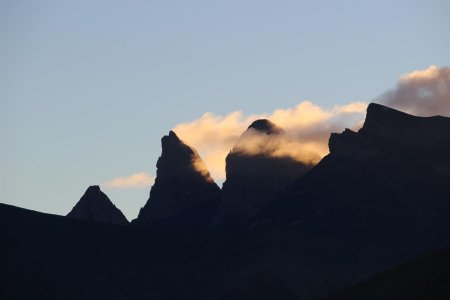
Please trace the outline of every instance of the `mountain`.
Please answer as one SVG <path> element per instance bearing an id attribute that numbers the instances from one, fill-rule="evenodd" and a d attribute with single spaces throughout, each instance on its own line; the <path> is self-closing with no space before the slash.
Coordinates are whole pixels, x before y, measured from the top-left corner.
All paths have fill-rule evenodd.
<path id="1" fill-rule="evenodd" d="M 317 165 L 277 193 L 254 213 L 247 221 L 231 230 L 211 227 L 200 234 L 198 230 L 164 230 L 168 228 L 205 228 L 217 209 L 218 189 L 203 169 L 192 162 L 199 161 L 195 151 L 181 142 L 173 132 L 163 139 L 163 149 L 158 164 L 158 188 L 152 187 L 147 213 L 141 210 L 143 226 L 120 226 L 49 215 L 0 204 L 0 283 L 0 299 L 245 299 L 372 299 L 448 299 L 450 232 L 450 196 L 449 175 L 450 119 L 438 116 L 425 118 L 412 116 L 377 104 L 370 104 L 364 125 L 357 133 L 349 130 L 330 136 L 330 153 Z M 271 142 L 280 131 L 267 122 L 262 122 L 249 132 L 250 136 L 261 128 L 272 133 L 262 133 L 263 140 Z M 214 193 L 209 194 L 209 188 L 191 188 L 197 186 L 210 186 Z"/>
<path id="2" fill-rule="evenodd" d="M 161 141 L 162 145 L 162 152 L 157 162 L 157 176 L 154 184 L 150 192 L 150 196 L 144 207 L 140 210 L 138 218 L 133 222 L 136 224 L 145 224 L 155 226 L 169 227 L 176 229 L 186 229 L 196 227 L 201 227 L 208 223 L 216 212 L 220 195 L 220 189 L 211 177 L 198 153 L 179 139 L 177 135 L 171 130 L 168 135 L 163 137 Z"/>
<path id="3" fill-rule="evenodd" d="M 420 300 L 424 299 L 431 300 L 443 300 L 450 299 L 450 287 L 449 283 L 450 277 L 450 248 L 440 252 L 427 255 L 415 261 L 389 271 L 379 274 L 368 280 L 346 289 L 328 297 L 323 300 L 357 300 L 361 299 L 370 300 L 380 299 L 387 300 Z"/>
<path id="4" fill-rule="evenodd" d="M 225 299 L 308 299 L 311 293 L 325 294 L 339 277 L 331 281 L 325 275 L 330 272 L 328 265 L 331 259 L 347 279 L 348 267 L 354 264 L 363 265 L 368 262 L 361 260 L 360 248 L 353 248 L 346 242 L 327 242 L 326 246 L 334 245 L 329 253 L 322 240 L 287 229 L 282 231 L 256 229 L 230 233 L 209 233 L 200 236 L 197 232 L 184 232 L 168 231 L 145 227 L 127 226 L 82 221 L 77 219 L 40 213 L 0 203 L 0 236 L 2 243 L 0 250 L 0 299 Z M 378 264 L 378 249 L 374 249 L 369 263 Z M 310 259 L 317 256 L 317 252 L 327 254 L 328 258 L 318 261 Z"/>
<path id="5" fill-rule="evenodd" d="M 340 134 L 332 133 L 329 142 L 330 153 L 315 167 L 288 187 L 258 211 L 250 221 L 251 227 L 272 228 L 282 228 L 296 231 L 310 237 L 303 240 L 306 247 L 314 247 L 313 240 L 319 240 L 321 246 L 309 258 L 311 265 L 317 264 L 314 271 L 323 270 L 322 278 L 310 279 L 309 285 L 299 284 L 307 290 L 318 289 L 306 298 L 321 296 L 317 293 L 324 281 L 328 282 L 329 292 L 356 283 L 385 270 L 394 268 L 418 257 L 450 246 L 450 154 L 450 118 L 438 116 L 430 117 L 416 117 L 372 102 L 368 107 L 365 123 L 357 133 L 347 129 Z M 350 249 L 359 249 L 357 257 L 351 258 L 349 253 L 339 253 L 335 244 L 346 243 Z M 339 264 L 348 259 L 346 267 Z"/>
<path id="6" fill-rule="evenodd" d="M 73 208 L 67 215 L 69 217 L 80 219 L 88 221 L 108 223 L 112 224 L 127 225 L 129 222 L 123 214 L 110 200 L 101 190 L 99 186 L 95 185 L 89 187 L 81 198 Z"/>
<path id="7" fill-rule="evenodd" d="M 260 216 L 260 220 L 281 222 L 287 224 L 295 224 L 326 236 L 365 240 L 371 243 L 375 242 L 414 245 L 420 248 L 440 243 L 436 236 L 450 228 L 450 181 L 450 119 L 443 117 L 418 117 L 409 115 L 381 105 L 372 103 L 368 106 L 365 124 L 357 133 L 347 129 L 342 134 L 331 134 L 329 142 L 330 153 L 312 170 L 285 190 L 279 198 L 264 209 Z"/>
<path id="8" fill-rule="evenodd" d="M 274 153 L 279 149 L 280 143 L 284 142 L 286 138 L 284 130 L 265 118 L 253 122 L 242 135 L 226 158 L 226 180 L 223 185 L 222 202 L 221 201 L 220 214 L 226 219 L 244 219 L 252 214 L 274 197 L 280 191 L 302 175 L 312 167 L 287 156 L 275 156 Z"/>

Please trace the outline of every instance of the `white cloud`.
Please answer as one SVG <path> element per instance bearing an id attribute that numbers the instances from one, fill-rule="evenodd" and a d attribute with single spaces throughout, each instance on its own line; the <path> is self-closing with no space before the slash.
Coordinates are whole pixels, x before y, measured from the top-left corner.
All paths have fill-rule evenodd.
<path id="1" fill-rule="evenodd" d="M 225 179 L 225 159 L 227 155 L 250 124 L 257 119 L 266 118 L 286 130 L 286 136 L 279 138 L 273 138 L 269 139 L 265 136 L 251 134 L 247 143 L 238 145 L 249 153 L 263 153 L 273 156 L 288 156 L 303 162 L 316 162 L 328 153 L 328 140 L 331 132 L 340 132 L 346 128 L 357 130 L 363 125 L 367 102 L 352 102 L 345 105 L 337 105 L 330 109 L 326 109 L 308 101 L 303 101 L 294 107 L 288 108 L 279 108 L 268 114 L 246 114 L 241 111 L 235 111 L 223 116 L 209 112 L 205 113 L 199 118 L 191 122 L 179 124 L 173 129 L 186 144 L 195 148 L 202 158 L 206 165 L 207 171 L 203 164 L 197 166 L 205 175 L 209 171 L 214 179 L 220 181 Z M 450 116 L 450 67 L 440 68 L 433 65 L 426 69 L 415 71 L 401 76 L 395 88 L 386 92 L 375 101 L 410 113 L 425 116 L 438 114 Z M 104 183 L 104 186 L 112 188 L 127 188 L 150 187 L 154 182 L 155 177 L 142 172 L 125 177 L 119 177 Z"/>
<path id="2" fill-rule="evenodd" d="M 111 180 L 103 183 L 102 185 L 108 188 L 134 188 L 149 187 L 154 184 L 155 177 L 144 172 L 140 172 L 131 175 L 127 177 L 118 177 Z"/>
<path id="3" fill-rule="evenodd" d="M 314 162 L 328 153 L 328 139 L 331 132 L 340 132 L 347 127 L 357 131 L 363 124 L 367 102 L 352 102 L 345 105 L 338 105 L 330 109 L 325 109 L 309 101 L 302 101 L 296 107 L 275 109 L 271 114 L 255 114 L 247 115 L 240 111 L 236 111 L 223 116 L 209 112 L 204 114 L 198 119 L 190 122 L 177 125 L 174 130 L 187 144 L 197 149 L 214 179 L 222 181 L 225 177 L 225 158 L 240 136 L 255 119 L 266 118 L 286 130 L 287 140 L 269 139 L 259 136 L 254 139 L 244 147 L 250 153 L 265 151 L 274 156 L 289 156 L 304 162 Z M 401 76 L 395 88 L 386 92 L 375 101 L 412 114 L 425 116 L 438 115 L 450 116 L 450 67 L 440 68 L 433 65 L 426 69 L 415 71 Z"/>
<path id="4" fill-rule="evenodd" d="M 432 64 L 428 69 L 415 71 L 401 76 L 395 88 L 386 92 L 376 101 L 382 103 L 397 109 L 413 114 L 423 116 L 441 115 L 446 116 L 450 116 L 450 67 L 446 67 L 440 68 Z"/>
<path id="5" fill-rule="evenodd" d="M 331 109 L 325 109 L 308 101 L 303 101 L 294 107 L 285 109 L 277 109 L 269 114 L 260 114 L 246 115 L 242 112 L 236 111 L 224 116 L 216 115 L 212 113 L 205 113 L 198 119 L 191 122 L 177 125 L 174 130 L 184 142 L 196 149 L 204 161 L 213 178 L 222 181 L 225 177 L 225 160 L 226 156 L 250 124 L 257 119 L 266 118 L 283 128 L 286 132 L 286 136 L 269 140 L 267 136 L 255 134 L 249 137 L 245 145 L 241 144 L 240 147 L 249 153 L 264 153 L 275 157 L 288 156 L 303 162 L 314 163 L 328 153 L 327 141 L 331 132 L 339 132 L 346 128 L 358 129 L 361 125 L 365 115 L 366 103 L 362 102 L 353 102 L 346 105 L 336 106 Z"/>

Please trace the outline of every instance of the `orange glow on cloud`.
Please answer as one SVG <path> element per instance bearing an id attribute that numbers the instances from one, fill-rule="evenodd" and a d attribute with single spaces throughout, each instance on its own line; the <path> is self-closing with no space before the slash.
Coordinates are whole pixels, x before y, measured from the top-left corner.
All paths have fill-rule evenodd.
<path id="1" fill-rule="evenodd" d="M 396 87 L 383 94 L 377 101 L 392 107 L 415 115 L 424 116 L 440 115 L 450 117 L 450 67 L 446 67 L 440 68 L 432 64 L 428 69 L 415 71 L 401 76 Z"/>
<path id="2" fill-rule="evenodd" d="M 236 144 L 242 134 L 253 121 L 264 118 L 268 119 L 285 130 L 285 136 L 271 137 L 254 132 L 248 134 L 246 139 L 240 143 L 236 149 L 251 154 L 263 154 L 275 157 L 287 156 L 306 163 L 316 163 L 328 153 L 328 140 L 331 132 L 340 132 L 346 128 L 357 130 L 363 126 L 367 102 L 352 102 L 345 105 L 337 105 L 330 109 L 326 109 L 308 101 L 303 101 L 294 107 L 288 108 L 279 108 L 268 114 L 253 114 L 247 115 L 240 111 L 235 111 L 223 116 L 209 112 L 205 113 L 199 118 L 190 122 L 179 124 L 173 129 L 184 142 L 198 151 L 204 163 L 200 160 L 194 161 L 194 167 L 207 177 L 208 170 L 213 178 L 220 181 L 225 179 L 225 158 Z M 426 69 L 415 71 L 401 76 L 395 88 L 385 93 L 375 101 L 403 111 L 422 116 L 437 115 L 450 116 L 450 67 L 439 68 L 433 65 Z M 126 177 L 120 177 L 104 183 L 107 187 L 136 187 L 152 185 L 154 177 L 142 172 Z"/>
<path id="3" fill-rule="evenodd" d="M 355 102 L 342 106 L 336 106 L 329 111 L 308 101 L 303 101 L 293 108 L 277 109 L 270 114 L 246 115 L 238 110 L 225 116 L 216 115 L 212 113 L 205 113 L 198 119 L 191 122 L 177 125 L 174 130 L 184 142 L 193 147 L 199 152 L 212 176 L 217 180 L 223 180 L 225 176 L 225 160 L 226 156 L 236 143 L 241 135 L 254 120 L 264 118 L 268 119 L 286 131 L 286 135 L 280 136 L 269 136 L 256 132 L 248 133 L 244 141 L 241 141 L 237 148 L 249 154 L 264 154 L 275 157 L 287 156 L 306 163 L 316 163 L 329 152 L 327 144 L 330 132 L 341 131 L 346 128 L 356 129 L 364 118 L 367 105 L 362 102 Z"/>
<path id="4" fill-rule="evenodd" d="M 143 172 L 139 172 L 131 175 L 127 177 L 118 177 L 111 180 L 103 183 L 102 185 L 108 188 L 130 188 L 149 187 L 154 183 L 155 177 L 150 175 Z"/>

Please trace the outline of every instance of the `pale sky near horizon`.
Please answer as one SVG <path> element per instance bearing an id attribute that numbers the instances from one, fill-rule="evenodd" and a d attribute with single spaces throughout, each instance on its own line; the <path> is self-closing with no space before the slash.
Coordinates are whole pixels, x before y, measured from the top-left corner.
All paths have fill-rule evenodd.
<path id="1" fill-rule="evenodd" d="M 43 1 L 0 0 L 0 202 L 54 214 L 67 214 L 89 186 L 142 172 L 155 176 L 155 165 L 160 152 L 160 138 L 179 124 L 193 121 L 207 111 L 221 116 L 240 110 L 247 114 L 269 114 L 279 108 L 290 108 L 307 99 L 326 109 L 358 101 L 368 102 L 395 86 L 400 75 L 434 65 L 441 67 L 450 66 L 449 12 L 450 2 L 437 0 L 425 1 L 108 1 Z M 136 188 L 102 188 L 116 205 L 131 219 L 136 218 L 139 208 L 147 202 L 150 186 Z"/>

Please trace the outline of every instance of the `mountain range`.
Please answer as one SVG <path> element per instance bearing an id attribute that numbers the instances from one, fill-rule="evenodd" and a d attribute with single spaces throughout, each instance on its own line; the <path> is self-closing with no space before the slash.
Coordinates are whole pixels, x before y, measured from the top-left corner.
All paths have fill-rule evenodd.
<path id="1" fill-rule="evenodd" d="M 329 153 L 316 165 L 308 164 L 287 156 L 276 156 L 267 148 L 248 149 L 255 136 L 269 142 L 285 136 L 284 130 L 268 120 L 256 120 L 244 131 L 226 158 L 226 179 L 221 190 L 213 180 L 196 150 L 185 143 L 172 131 L 161 140 L 162 151 L 157 163 L 157 176 L 148 200 L 135 220 L 129 223 L 98 186 L 91 186 L 66 217 L 53 216 L 4 205 L 0 206 L 0 219 L 3 239 L 1 280 L 5 283 L 0 289 L 0 298 L 82 299 L 252 299 L 357 299 L 375 290 L 381 296 L 385 289 L 391 299 L 413 299 L 406 288 L 408 282 L 421 282 L 421 296 L 429 292 L 427 299 L 447 299 L 450 292 L 442 282 L 450 282 L 450 274 L 435 261 L 440 256 L 447 266 L 450 242 L 450 118 L 413 116 L 373 102 L 368 106 L 365 123 L 358 132 L 347 129 L 341 133 L 332 133 L 329 140 Z M 418 275 L 398 280 L 395 274 L 418 274 L 423 269 L 436 277 L 428 281 Z"/>

